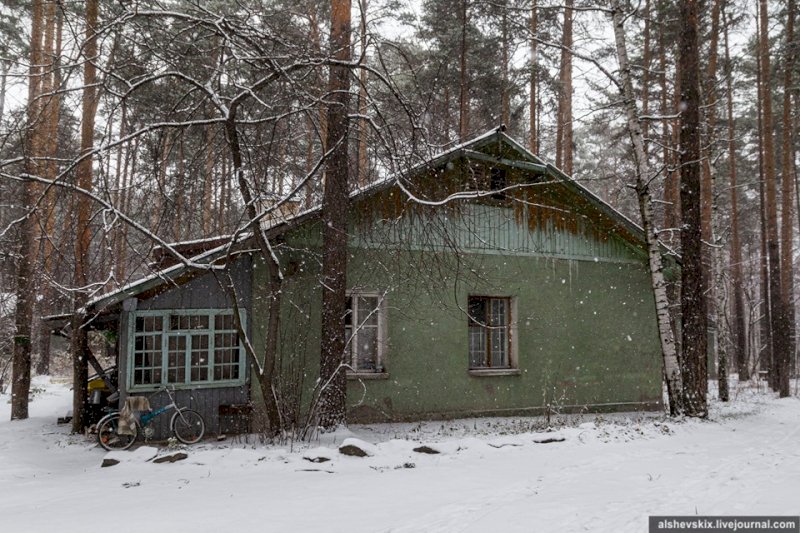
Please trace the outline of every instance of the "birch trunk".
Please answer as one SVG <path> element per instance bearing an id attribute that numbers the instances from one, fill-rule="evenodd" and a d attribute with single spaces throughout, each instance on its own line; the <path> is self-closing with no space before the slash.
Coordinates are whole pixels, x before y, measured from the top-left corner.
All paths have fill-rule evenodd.
<path id="1" fill-rule="evenodd" d="M 674 416 L 682 413 L 682 381 L 670 318 L 668 301 L 662 261 L 661 250 L 654 224 L 652 201 L 648 185 L 651 178 L 649 165 L 646 157 L 642 122 L 638 111 L 632 82 L 631 69 L 627 53 L 623 12 L 618 0 L 614 0 L 612 5 L 615 42 L 621 80 L 623 102 L 629 134 L 633 145 L 636 164 L 636 188 L 648 252 L 650 273 L 655 302 L 664 371 L 667 388 L 670 414 Z"/>

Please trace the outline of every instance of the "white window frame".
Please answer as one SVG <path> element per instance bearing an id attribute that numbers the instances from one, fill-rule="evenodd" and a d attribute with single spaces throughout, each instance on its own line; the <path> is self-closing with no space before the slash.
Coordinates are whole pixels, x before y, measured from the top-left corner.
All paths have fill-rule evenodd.
<path id="1" fill-rule="evenodd" d="M 347 370 L 348 378 L 384 379 L 388 378 L 387 361 L 387 298 L 385 293 L 356 289 L 346 291 L 347 297 L 351 299 L 355 308 L 351 322 L 352 334 L 346 338 L 346 364 L 350 366 Z M 372 370 L 366 369 L 359 369 L 356 365 L 358 358 L 355 349 L 358 345 L 358 334 L 363 325 L 357 325 L 357 321 L 363 323 L 364 317 L 362 317 L 358 308 L 358 301 L 359 297 L 364 298 L 378 298 L 377 317 L 377 356 L 376 369 Z"/>
<path id="2" fill-rule="evenodd" d="M 517 304 L 517 296 L 508 296 L 480 294 L 469 294 L 467 300 L 466 312 L 468 321 L 467 336 L 467 351 L 468 373 L 474 376 L 520 375 L 517 355 L 518 351 Z M 508 366 L 472 366 L 472 358 L 469 349 L 469 336 L 470 324 L 474 322 L 469 314 L 469 303 L 472 298 L 487 300 L 505 300 L 507 304 L 506 328 L 508 339 L 506 345 L 506 358 L 508 362 Z M 488 352 L 492 340 L 486 339 Z"/>
<path id="3" fill-rule="evenodd" d="M 233 309 L 165 309 L 163 310 L 130 311 L 128 327 L 128 348 L 126 370 L 126 382 L 129 391 L 151 391 L 163 386 L 173 386 L 177 389 L 189 389 L 234 386 L 243 385 L 246 381 L 246 368 L 247 358 L 242 339 L 239 340 L 238 378 L 232 379 L 214 380 L 216 351 L 215 334 L 231 334 L 235 329 L 216 330 L 214 318 L 221 315 L 233 315 Z M 159 382 L 142 384 L 135 384 L 136 338 L 143 335 L 136 332 L 136 318 L 154 318 L 162 320 L 161 339 L 161 378 Z M 204 366 L 208 379 L 200 381 L 191 381 L 192 356 L 191 333 L 208 335 L 207 360 Z M 186 339 L 184 349 L 184 382 L 168 382 L 169 358 L 169 338 L 183 335 Z M 208 316 L 208 328 L 182 329 L 170 330 L 170 320 L 172 316 L 190 317 L 195 316 Z M 246 312 L 241 310 L 242 327 L 246 328 Z"/>

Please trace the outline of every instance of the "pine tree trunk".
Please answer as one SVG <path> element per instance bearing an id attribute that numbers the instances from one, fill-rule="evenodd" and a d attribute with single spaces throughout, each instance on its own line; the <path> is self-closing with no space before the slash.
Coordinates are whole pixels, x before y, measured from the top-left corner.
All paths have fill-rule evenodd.
<path id="1" fill-rule="evenodd" d="M 572 104 L 572 55 L 570 51 L 573 44 L 573 12 L 574 0 L 566 0 L 564 11 L 564 17 L 562 39 L 560 75 L 560 95 L 558 109 L 558 115 L 556 149 L 556 166 L 563 170 L 567 175 L 572 176 L 573 172 L 573 157 L 572 153 L 573 145 Z"/>
<path id="2" fill-rule="evenodd" d="M 91 240 L 90 225 L 90 199 L 84 195 L 78 195 L 76 215 L 77 223 L 74 252 L 75 269 L 74 276 L 75 291 L 72 324 L 71 350 L 73 361 L 73 411 L 72 428 L 74 433 L 82 432 L 85 425 L 85 404 L 87 396 L 87 372 L 88 332 L 83 326 L 86 317 L 83 310 L 88 300 L 87 288 L 89 279 L 88 272 Z M 81 160 L 77 166 L 76 175 L 77 186 L 86 191 L 92 191 L 93 172 L 92 168 L 93 158 L 90 154 L 94 147 L 94 130 L 97 107 L 96 68 L 94 63 L 97 53 L 97 40 L 96 31 L 98 19 L 98 0 L 87 0 L 85 20 L 85 44 L 83 50 L 85 55 L 82 103 L 81 136 Z"/>
<path id="3" fill-rule="evenodd" d="M 173 221 L 173 239 L 180 242 L 185 236 L 190 237 L 184 233 L 184 198 L 186 195 L 186 189 L 185 168 L 184 131 L 179 132 L 178 149 L 178 163 L 176 184 L 174 194 L 174 199 L 175 211 Z M 212 216 L 210 207 L 205 204 L 206 199 L 204 194 L 204 206 L 203 212 L 204 220 L 209 224 L 213 223 L 213 220 L 208 221 Z M 208 155 L 211 153 L 210 146 L 206 146 L 206 172 L 208 172 L 208 162 L 211 158 L 211 167 L 213 173 L 213 157 Z M 204 236 L 208 236 L 210 232 L 204 232 Z M 206 129 L 210 130 L 211 126 L 207 124 Z M 206 190 L 204 186 L 204 193 Z"/>
<path id="4" fill-rule="evenodd" d="M 662 163 L 665 175 L 664 182 L 664 227 L 668 230 L 666 234 L 669 240 L 667 244 L 673 245 L 675 230 L 678 226 L 679 208 L 678 186 L 676 174 L 670 170 L 672 159 L 671 141 L 672 137 L 670 128 L 671 122 L 669 118 L 662 118 L 661 122 L 662 130 Z M 661 94 L 660 111 L 663 117 L 668 117 L 671 113 L 669 106 L 669 95 L 667 83 L 667 74 L 666 49 L 664 31 L 664 25 L 660 23 L 658 36 L 659 54 L 659 82 Z M 670 284 L 667 292 L 674 292 L 674 288 L 674 284 Z M 671 294 L 670 301 L 676 301 L 676 296 Z"/>
<path id="5" fill-rule="evenodd" d="M 786 348 L 780 355 L 778 362 L 780 376 L 779 393 L 782 398 L 790 395 L 790 381 L 791 369 L 796 347 L 795 331 L 794 281 L 793 258 L 793 193 L 795 148 L 792 109 L 793 73 L 796 62 L 796 44 L 794 40 L 794 25 L 796 13 L 795 0 L 787 0 L 786 47 L 786 57 L 784 62 L 783 99 L 783 121 L 781 215 L 781 244 L 780 248 L 781 260 L 781 305 L 785 315 L 784 319 L 786 330 Z"/>
<path id="6" fill-rule="evenodd" d="M 61 100 L 59 91 L 61 83 L 60 66 L 63 20 L 61 9 L 53 1 L 46 5 L 45 58 L 49 72 L 44 76 L 42 93 L 51 95 L 45 98 L 44 116 L 46 132 L 44 137 L 45 149 L 44 177 L 51 181 L 56 179 L 58 168 L 56 161 L 58 146 L 58 128 Z M 51 276 L 55 270 L 55 256 L 53 246 L 56 205 L 54 191 L 48 194 L 45 204 L 43 230 L 41 268 L 44 276 Z M 40 329 L 39 346 L 39 357 L 36 370 L 39 375 L 49 374 L 50 360 L 50 331 L 43 325 Z M 47 307 L 52 304 L 53 292 L 50 282 L 42 283 L 42 304 Z"/>
<path id="7" fill-rule="evenodd" d="M 679 59 L 680 81 L 679 87 L 680 97 L 681 129 L 679 140 L 680 167 L 681 238 L 682 263 L 681 274 L 682 356 L 680 359 L 683 383 L 685 415 L 699 417 L 707 417 L 707 310 L 703 279 L 703 259 L 701 237 L 701 184 L 699 48 L 698 36 L 699 12 L 697 0 L 682 0 L 681 5 L 681 16 L 680 55 Z"/>
<path id="8" fill-rule="evenodd" d="M 359 81 L 358 112 L 361 117 L 359 120 L 358 135 L 358 156 L 357 183 L 361 186 L 365 186 L 368 182 L 368 156 L 367 152 L 369 123 L 365 118 L 368 110 L 367 105 L 367 71 L 363 68 L 359 70 Z M 366 64 L 367 37 L 367 16 L 368 0 L 359 0 L 360 12 L 360 60 L 362 64 Z"/>
<path id="9" fill-rule="evenodd" d="M 623 12 L 618 0 L 613 0 L 613 20 L 617 59 L 618 59 L 628 131 L 633 144 L 636 163 L 636 188 L 648 252 L 652 287 L 654 295 L 665 378 L 668 394 L 670 415 L 682 414 L 682 381 L 670 318 L 668 301 L 662 263 L 661 249 L 656 232 L 649 185 L 651 178 L 649 165 L 645 151 L 645 145 L 641 119 L 637 109 L 630 66 L 627 54 Z"/>
<path id="10" fill-rule="evenodd" d="M 461 0 L 460 7 L 460 13 L 461 35 L 459 55 L 459 142 L 465 142 L 469 131 L 469 88 L 467 66 L 467 36 L 468 14 L 468 0 Z"/>
<path id="11" fill-rule="evenodd" d="M 762 74 L 763 123 L 764 169 L 766 219 L 766 243 L 768 259 L 768 280 L 773 356 L 772 367 L 775 374 L 772 383 L 774 390 L 788 390 L 788 376 L 781 373 L 782 365 L 777 363 L 789 357 L 789 329 L 781 295 L 781 276 L 777 213 L 777 179 L 773 131 L 772 98 L 771 92 L 767 0 L 759 0 L 760 10 L 760 32 L 759 51 Z"/>
<path id="12" fill-rule="evenodd" d="M 114 176 L 115 176 L 115 191 L 113 196 L 115 206 L 118 210 L 122 210 L 122 198 L 125 185 L 125 181 L 123 175 L 123 156 L 124 148 L 122 144 L 118 144 L 116 148 Z M 127 109 L 127 101 L 122 99 L 121 106 L 117 141 L 121 140 L 126 135 Z M 118 262 L 117 252 L 119 247 L 120 235 L 119 225 L 115 230 L 114 234 L 113 255 L 114 272 L 116 273 Z"/>
<path id="13" fill-rule="evenodd" d="M 326 166 L 326 176 L 322 209 L 323 234 L 321 342 L 319 418 L 321 427 L 332 428 L 345 422 L 346 374 L 342 365 L 345 351 L 345 325 L 348 245 L 347 222 L 349 200 L 348 121 L 347 117 L 349 101 L 349 70 L 345 67 L 331 66 L 330 71 L 328 117 L 328 136 L 327 145 L 332 151 Z M 332 0 L 332 16 L 330 40 L 330 51 L 337 60 L 345 62 L 350 61 L 351 0 Z"/>
<path id="14" fill-rule="evenodd" d="M 731 276 L 730 287 L 733 302 L 732 309 L 732 331 L 734 355 L 739 381 L 745 381 L 749 380 L 747 337 L 743 291 L 741 240 L 739 230 L 739 217 L 736 154 L 735 125 L 733 110 L 732 64 L 731 65 L 728 37 L 728 23 L 725 19 L 724 37 L 725 41 L 725 61 L 728 69 L 726 73 L 728 137 L 728 155 L 729 177 L 731 196 L 731 216 L 730 221 L 731 229 L 730 254 L 729 259 Z"/>
<path id="15" fill-rule="evenodd" d="M 769 303 L 769 278 L 767 258 L 767 226 L 766 217 L 764 157 L 763 90 L 761 59 L 761 55 L 759 51 L 756 55 L 757 65 L 756 73 L 757 79 L 757 131 L 759 187 L 760 252 L 759 259 L 761 310 L 759 320 L 759 334 L 758 353 L 756 359 L 756 373 L 763 369 L 766 373 L 768 383 L 772 388 L 774 379 L 773 362 L 771 307 Z M 760 11 L 756 10 L 757 24 L 760 28 Z M 759 28 L 756 40 L 760 43 L 761 35 Z"/>
<path id="16" fill-rule="evenodd" d="M 652 59 L 651 44 L 651 0 L 645 0 L 644 13 L 643 45 L 642 68 L 642 89 L 641 93 L 642 105 L 642 114 L 646 116 L 649 115 L 650 95 L 650 72 Z M 645 139 L 647 139 L 649 134 L 649 121 L 643 121 L 642 126 L 642 132 Z M 647 145 L 644 145 L 646 155 L 649 151 Z"/>
<path id="17" fill-rule="evenodd" d="M 36 256 L 36 227 L 35 214 L 32 210 L 20 223 L 18 242 L 18 258 L 16 280 L 15 332 L 12 361 L 11 420 L 28 418 L 28 405 L 31 377 L 31 361 L 33 309 L 35 300 L 34 279 L 34 264 Z M 41 169 L 37 158 L 41 151 L 42 140 L 36 124 L 40 121 L 41 105 L 39 99 L 41 88 L 41 56 L 43 32 L 43 2 L 39 0 L 32 0 L 31 41 L 29 52 L 29 77 L 24 162 L 25 172 L 32 175 L 37 175 Z M 37 187 L 31 182 L 21 186 L 20 204 L 23 209 L 32 209 L 36 200 Z"/>
<path id="18" fill-rule="evenodd" d="M 502 75 L 501 98 L 501 123 L 510 129 L 510 93 L 509 64 L 509 51 L 510 45 L 509 38 L 508 15 L 508 0 L 503 0 L 501 7 L 502 11 L 501 16 L 501 71 Z"/>
<path id="19" fill-rule="evenodd" d="M 538 44 L 537 40 L 538 30 L 538 7 L 537 0 L 532 0 L 530 24 L 531 40 L 530 44 L 531 50 L 530 93 L 529 109 L 530 117 L 530 149 L 532 153 L 539 155 L 538 116 L 538 77 L 539 73 L 538 56 Z"/>

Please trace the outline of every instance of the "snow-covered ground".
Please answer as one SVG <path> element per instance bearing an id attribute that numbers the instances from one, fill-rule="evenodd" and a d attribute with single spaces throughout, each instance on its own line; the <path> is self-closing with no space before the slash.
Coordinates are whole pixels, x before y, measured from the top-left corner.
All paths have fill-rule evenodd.
<path id="1" fill-rule="evenodd" d="M 29 421 L 9 422 L 8 397 L 0 397 L 0 532 L 173 531 L 396 531 L 646 532 L 648 514 L 797 514 L 800 509 L 800 399 L 778 400 L 767 394 L 741 389 L 733 403 L 723 406 L 715 403 L 710 421 L 665 422 L 660 416 L 621 415 L 572 419 L 570 425 L 545 434 L 538 419 L 488 419 L 418 424 L 357 427 L 309 445 L 280 449 L 234 439 L 188 447 L 189 459 L 160 465 L 145 461 L 156 453 L 148 448 L 113 454 L 124 461 L 107 469 L 99 467 L 106 454 L 85 437 L 68 435 L 68 428 L 54 423 L 71 405 L 68 387 L 39 379 Z M 342 457 L 335 448 L 345 438 L 356 438 L 372 443 L 370 458 Z M 423 443 L 442 453 L 429 455 L 412 451 Z M 318 463 L 307 460 L 322 455 L 332 460 Z M 551 437 L 564 438 L 562 442 L 536 443 Z"/>

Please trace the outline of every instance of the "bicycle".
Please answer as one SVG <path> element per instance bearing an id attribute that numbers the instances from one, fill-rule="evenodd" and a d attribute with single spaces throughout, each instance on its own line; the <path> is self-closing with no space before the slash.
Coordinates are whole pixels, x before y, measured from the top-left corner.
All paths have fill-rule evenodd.
<path id="1" fill-rule="evenodd" d="M 130 428 L 132 434 L 121 434 L 117 431 L 120 419 L 119 411 L 112 412 L 103 417 L 97 424 L 97 437 L 99 445 L 108 451 L 119 450 L 125 450 L 131 447 L 136 440 L 141 428 L 146 440 L 152 436 L 153 430 L 148 424 L 159 416 L 171 410 L 176 410 L 170 421 L 170 432 L 183 444 L 194 444 L 201 440 L 205 431 L 205 423 L 203 418 L 197 411 L 187 408 L 178 406 L 173 395 L 167 387 L 162 387 L 156 394 L 160 392 L 166 392 L 170 400 L 169 404 L 153 411 L 144 413 L 135 418 L 135 423 Z"/>

